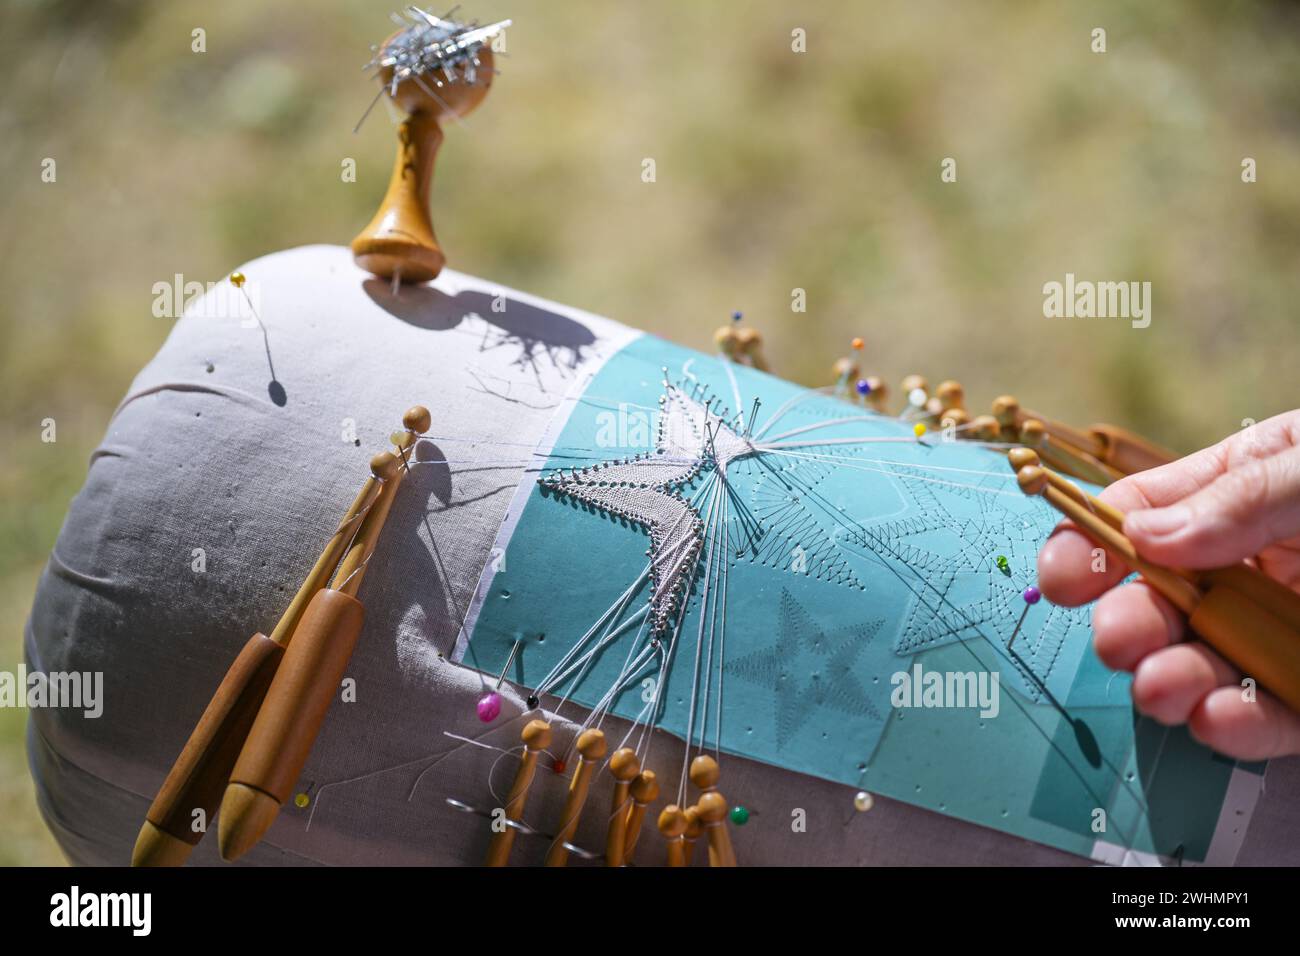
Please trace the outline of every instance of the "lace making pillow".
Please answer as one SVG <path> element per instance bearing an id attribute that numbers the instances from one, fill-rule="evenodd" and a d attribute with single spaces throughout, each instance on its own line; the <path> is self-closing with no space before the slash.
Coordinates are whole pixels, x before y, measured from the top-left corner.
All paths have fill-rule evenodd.
<path id="1" fill-rule="evenodd" d="M 1259 800 L 1263 769 L 1212 756 L 1184 733 L 1133 715 L 1126 677 L 1106 671 L 1091 653 L 1088 612 L 1026 602 L 1038 547 L 1057 519 L 1046 506 L 1019 493 L 1004 458 L 973 443 L 948 441 L 856 402 L 692 352 L 603 319 L 451 272 L 398 293 L 358 271 L 346 249 L 309 246 L 243 266 L 262 327 L 222 288 L 192 306 L 117 409 L 44 573 L 25 639 L 30 668 L 103 673 L 102 715 L 57 708 L 32 711 L 29 748 L 42 811 L 74 862 L 125 864 L 149 803 L 230 663 L 250 634 L 274 625 L 407 406 L 420 402 L 434 413 L 360 589 L 367 624 L 347 670 L 356 693 L 334 703 L 290 803 L 248 862 L 479 864 L 491 829 L 464 807 L 490 814 L 509 785 L 532 694 L 553 718 L 554 740 L 535 783 L 514 860 L 540 862 L 567 788 L 564 758 L 579 727 L 599 719 L 613 746 L 625 740 L 659 776 L 661 805 L 691 800 L 683 764 L 699 747 L 720 755 L 722 791 L 749 813 L 733 815 L 733 840 L 740 863 L 977 863 L 1236 859 L 1299 861 L 1294 839 L 1293 761 L 1276 762 L 1269 800 Z M 516 646 L 497 719 L 485 725 L 475 710 Z M 598 852 L 605 812 L 591 812 L 573 842 Z M 637 844 L 638 863 L 663 862 L 663 841 L 652 831 Z M 608 774 L 594 783 L 592 803 L 607 806 Z M 215 840 L 202 841 L 193 860 L 215 862 Z"/>

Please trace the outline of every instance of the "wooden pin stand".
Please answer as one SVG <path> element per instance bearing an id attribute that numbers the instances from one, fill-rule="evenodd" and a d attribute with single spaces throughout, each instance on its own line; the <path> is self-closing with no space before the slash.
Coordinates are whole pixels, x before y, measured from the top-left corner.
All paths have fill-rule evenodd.
<path id="1" fill-rule="evenodd" d="M 478 106 L 489 90 L 494 73 L 492 49 L 485 45 L 479 49 L 474 83 L 467 83 L 458 70 L 456 82 L 447 82 L 437 88 L 430 77 L 400 80 L 392 98 L 408 115 L 398 128 L 398 148 L 389 187 L 375 216 L 350 245 L 357 266 L 381 278 L 421 283 L 437 277 L 446 260 L 435 236 L 429 206 L 434 160 L 443 138 L 442 123 L 465 116 Z M 386 67 L 380 71 L 379 80 L 390 91 L 393 77 L 392 67 Z M 400 31 L 386 39 L 385 46 L 399 35 Z"/>

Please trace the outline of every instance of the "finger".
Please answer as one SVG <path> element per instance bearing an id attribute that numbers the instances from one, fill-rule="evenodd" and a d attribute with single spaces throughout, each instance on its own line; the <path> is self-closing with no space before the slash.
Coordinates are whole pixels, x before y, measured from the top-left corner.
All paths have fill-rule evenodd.
<path id="1" fill-rule="evenodd" d="M 1168 726 L 1186 723 L 1200 703 L 1211 693 L 1221 687 L 1238 685 L 1240 677 L 1236 669 L 1209 647 L 1199 642 L 1189 642 L 1157 650 L 1141 660 L 1134 674 L 1131 690 L 1133 700 L 1139 711 Z"/>
<path id="2" fill-rule="evenodd" d="M 1103 548 L 1079 530 L 1075 524 L 1067 520 L 1060 523 L 1041 548 L 1037 563 L 1038 585 L 1043 594 L 1054 604 L 1071 607 L 1082 605 L 1091 601 L 1126 577 L 1130 570 L 1118 556 Z"/>
<path id="3" fill-rule="evenodd" d="M 1207 486 L 1226 473 L 1253 461 L 1268 459 L 1300 446 L 1300 409 L 1278 415 L 1237 432 L 1213 445 L 1165 465 L 1134 474 L 1106 488 L 1100 496 L 1122 511 L 1164 507 L 1175 503 Z"/>
<path id="4" fill-rule="evenodd" d="M 1145 582 L 1137 581 L 1104 594 L 1094 608 L 1092 619 L 1094 648 L 1100 660 L 1114 670 L 1134 671 L 1145 658 L 1182 641 L 1186 632 L 1185 620 L 1169 602 Z"/>
<path id="5" fill-rule="evenodd" d="M 1223 474 L 1204 487 L 1170 506 L 1130 512 L 1124 522 L 1124 532 L 1142 555 L 1156 563 L 1194 568 L 1220 567 L 1251 557 L 1275 542 L 1300 534 L 1300 448 L 1293 448 L 1272 457 L 1252 460 Z"/>
<path id="6" fill-rule="evenodd" d="M 1117 554 L 1105 549 L 1067 520 L 1059 524 L 1041 550 L 1038 563 L 1039 587 L 1049 600 L 1061 606 L 1077 606 L 1090 602 L 1123 580 L 1132 570 Z M 1227 452 L 1216 446 L 1165 466 L 1126 477 L 1105 488 L 1097 497 L 1123 512 L 1146 509 L 1179 500 L 1223 474 Z"/>
<path id="7" fill-rule="evenodd" d="M 1254 701 L 1244 700 L 1242 687 L 1220 687 L 1205 697 L 1192 713 L 1188 726 L 1194 738 L 1210 748 L 1240 760 L 1260 760 L 1300 753 L 1300 717 L 1267 692 L 1259 691 Z"/>
<path id="8" fill-rule="evenodd" d="M 1239 463 L 1271 458 L 1300 443 L 1300 409 L 1280 415 L 1231 436 L 1217 444 L 1172 463 L 1127 477 L 1105 488 L 1098 497 L 1122 511 L 1133 512 L 1172 505 L 1209 486 Z M 1064 606 L 1076 606 L 1087 603 L 1118 583 L 1131 571 L 1116 555 L 1105 551 L 1105 565 L 1098 570 L 1097 545 L 1068 520 L 1059 525 L 1041 551 L 1038 564 L 1040 589 L 1051 602 Z"/>

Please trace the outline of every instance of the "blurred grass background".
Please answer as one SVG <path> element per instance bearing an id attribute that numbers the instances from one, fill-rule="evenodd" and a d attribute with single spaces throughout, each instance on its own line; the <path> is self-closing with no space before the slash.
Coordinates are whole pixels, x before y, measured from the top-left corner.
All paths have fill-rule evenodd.
<path id="1" fill-rule="evenodd" d="M 962 379 L 972 408 L 1010 390 L 1035 407 L 1077 424 L 1108 419 L 1186 451 L 1295 405 L 1300 256 L 1300 11 L 1294 3 L 1060 4 L 898 2 L 740 3 L 481 0 L 460 12 L 483 22 L 513 16 L 499 78 L 484 106 L 448 135 L 439 160 L 433 216 L 452 267 L 600 313 L 703 349 L 734 308 L 764 332 L 777 372 L 806 384 L 824 384 L 851 336 L 865 337 L 864 370 L 896 382 L 907 372 Z M 0 98 L 0 448 L 0 669 L 15 668 L 36 578 L 116 403 L 172 324 L 150 314 L 155 281 L 219 279 L 244 260 L 298 244 L 347 242 L 369 219 L 387 182 L 393 151 L 392 121 L 378 107 L 357 136 L 351 130 L 375 90 L 360 71 L 398 0 L 179 2 L 0 0 L 0 48 L 7 76 Z M 0 864 L 60 862 L 35 810 L 23 752 L 24 712 L 0 710 Z M 1143 331 L 1122 320 L 1045 320 L 1042 286 L 1069 273 L 1083 279 L 1153 283 L 1153 324 Z M 957 159 L 958 182 L 940 183 L 943 158 Z M 1258 183 L 1241 182 L 1242 158 L 1258 161 Z M 1107 53 L 1090 51 L 1092 28 L 1107 29 Z M 40 442 L 43 418 L 57 420 L 57 443 Z M 807 312 L 790 311 L 792 289 L 806 289 Z M 57 182 L 41 182 L 43 158 L 57 160 Z M 341 182 L 341 162 L 356 159 L 358 182 Z M 807 53 L 791 52 L 793 29 L 806 30 Z M 641 182 L 643 159 L 656 160 L 657 182 Z M 205 29 L 207 52 L 191 52 L 193 29 Z"/>

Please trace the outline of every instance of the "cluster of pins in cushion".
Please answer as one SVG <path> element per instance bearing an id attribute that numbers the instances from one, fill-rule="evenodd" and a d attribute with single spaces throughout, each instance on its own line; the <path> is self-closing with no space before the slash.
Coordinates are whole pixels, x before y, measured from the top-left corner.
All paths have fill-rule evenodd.
<path id="1" fill-rule="evenodd" d="M 390 95 L 396 96 L 398 84 L 409 78 L 422 85 L 428 80 L 437 88 L 458 83 L 476 85 L 481 64 L 479 53 L 485 43 L 489 42 L 510 24 L 509 20 L 481 26 L 473 22 L 466 24 L 449 19 L 451 13 L 441 19 L 415 6 L 410 6 L 401 14 L 392 13 L 392 19 L 402 29 L 379 47 L 372 48 L 376 54 L 364 69 L 391 71 Z"/>
<path id="2" fill-rule="evenodd" d="M 445 255 L 435 236 L 429 211 L 434 162 L 443 137 L 441 123 L 460 120 L 478 107 L 487 94 L 496 73 L 491 42 L 511 23 L 505 20 L 485 27 L 440 19 L 412 5 L 404 17 L 393 15 L 400 29 L 381 44 L 368 64 L 380 86 L 357 125 L 358 129 L 383 95 L 408 115 L 398 126 L 396 156 L 388 188 L 376 214 L 350 245 L 357 265 L 377 277 L 391 280 L 393 296 L 399 294 L 401 282 L 418 283 L 435 279 L 445 264 Z"/>
<path id="3" fill-rule="evenodd" d="M 1079 430 L 1024 408 L 1013 395 L 1001 395 L 992 402 L 990 413 L 972 416 L 965 406 L 965 391 L 958 381 L 945 380 L 931 391 L 927 379 L 915 373 L 902 379 L 901 391 L 907 401 L 897 418 L 911 424 L 918 440 L 935 428 L 945 435 L 975 441 L 997 448 L 1030 446 L 1055 470 L 1104 486 L 1126 475 L 1164 464 L 1175 459 L 1176 455 L 1118 426 L 1098 424 Z M 889 386 L 877 376 L 863 377 L 856 357 L 843 357 L 833 365 L 834 393 L 866 403 L 883 415 L 888 413 Z M 859 337 L 851 341 L 853 353 L 861 353 L 865 341 Z"/>
<path id="4" fill-rule="evenodd" d="M 450 799 L 452 806 L 492 818 L 494 823 L 486 860 L 488 866 L 506 866 L 517 834 L 549 840 L 545 860 L 546 866 L 565 866 L 571 855 L 617 867 L 631 864 L 647 817 L 661 790 L 655 771 L 642 768 L 637 752 L 628 746 L 616 750 L 606 761 L 607 743 L 604 732 L 593 727 L 580 731 L 573 746 L 578 755 L 556 833 L 546 834 L 522 822 L 541 753 L 552 744 L 552 726 L 543 719 L 532 719 L 523 727 L 520 762 L 503 807 L 489 814 Z M 730 809 L 718 786 L 721 771 L 715 758 L 700 754 L 690 764 L 689 778 L 700 793 L 695 803 L 684 808 L 672 803 L 660 810 L 656 824 L 666 843 L 666 863 L 671 867 L 690 866 L 693 861 L 695 844 L 702 835 L 707 840 L 710 866 L 729 867 L 737 865 L 728 827 L 728 820 L 743 824 L 750 814 L 742 807 Z M 614 779 L 603 854 L 585 849 L 573 843 L 595 776 L 602 764 Z"/>

